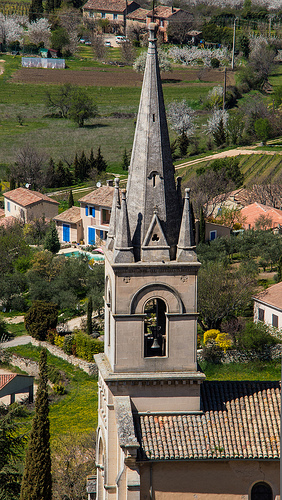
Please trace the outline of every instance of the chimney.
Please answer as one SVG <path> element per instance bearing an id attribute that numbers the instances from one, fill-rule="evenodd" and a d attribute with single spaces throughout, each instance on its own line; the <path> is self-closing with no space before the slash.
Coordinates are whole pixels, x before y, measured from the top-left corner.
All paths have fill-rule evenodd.
<path id="1" fill-rule="evenodd" d="M 173 5 L 172 4 L 171 11 L 173 14 L 174 10 Z"/>
<path id="2" fill-rule="evenodd" d="M 112 187 L 113 187 L 113 179 L 110 179 L 105 182 L 107 182 L 107 186 Z"/>

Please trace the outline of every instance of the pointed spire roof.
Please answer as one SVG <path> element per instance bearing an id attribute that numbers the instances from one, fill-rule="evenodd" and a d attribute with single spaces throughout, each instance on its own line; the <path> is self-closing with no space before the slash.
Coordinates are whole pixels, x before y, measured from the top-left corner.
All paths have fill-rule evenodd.
<path id="1" fill-rule="evenodd" d="M 120 208 L 120 204 L 119 183 L 119 178 L 115 178 L 115 187 L 112 206 L 111 214 L 106 246 L 108 249 L 112 249 L 114 244 L 114 239 L 116 232 L 118 221 L 118 217 Z"/>
<path id="2" fill-rule="evenodd" d="M 177 247 L 177 261 L 183 262 L 192 261 L 196 261 L 197 259 L 195 251 L 194 230 L 191 210 L 190 201 L 190 188 L 185 188 L 185 197 L 182 218 L 181 226 L 179 235 L 179 239 Z"/>
<path id="3" fill-rule="evenodd" d="M 141 247 L 150 225 L 154 212 L 154 206 L 158 208 L 158 218 L 170 249 L 171 258 L 175 258 L 175 253 L 180 223 L 180 208 L 174 178 L 174 168 L 172 160 L 169 139 L 158 59 L 155 32 L 156 26 L 153 22 L 149 24 L 149 44 L 140 102 L 136 126 L 127 187 L 127 207 L 128 211 L 131 237 L 134 248 L 135 260 L 141 260 Z"/>
<path id="4" fill-rule="evenodd" d="M 122 192 L 122 199 L 116 235 L 114 246 L 114 262 L 121 263 L 127 263 L 134 262 L 133 248 L 132 245 L 130 234 L 128 217 L 126 199 L 126 192 L 124 189 Z"/>

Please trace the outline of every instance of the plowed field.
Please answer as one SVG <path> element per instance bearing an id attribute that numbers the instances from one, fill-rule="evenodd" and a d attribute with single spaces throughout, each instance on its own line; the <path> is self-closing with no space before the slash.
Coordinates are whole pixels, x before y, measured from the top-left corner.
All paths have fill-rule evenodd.
<path id="1" fill-rule="evenodd" d="M 83 86 L 106 86 L 111 87 L 113 86 L 120 87 L 124 86 L 131 87 L 141 86 L 143 75 L 127 68 L 121 68 L 117 67 L 111 68 L 86 68 L 82 70 L 64 70 L 33 68 L 22 68 L 14 73 L 13 78 L 14 82 L 26 83 L 59 84 L 71 83 Z M 187 85 L 187 82 L 191 82 L 190 84 L 199 86 L 212 82 L 223 82 L 223 72 L 218 70 L 207 70 L 201 77 L 201 82 L 197 81 L 199 77 L 199 70 L 188 70 L 178 70 L 163 74 L 163 83 L 166 85 Z M 233 74 L 228 74 L 228 84 L 233 84 Z"/>

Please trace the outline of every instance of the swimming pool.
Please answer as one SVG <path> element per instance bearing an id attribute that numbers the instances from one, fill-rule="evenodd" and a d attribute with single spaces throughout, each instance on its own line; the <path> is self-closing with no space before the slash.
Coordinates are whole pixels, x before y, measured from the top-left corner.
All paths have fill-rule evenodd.
<path id="1" fill-rule="evenodd" d="M 90 260 L 94 259 L 96 261 L 104 261 L 104 255 L 100 254 L 95 254 L 88 252 L 84 252 L 76 250 L 76 251 L 65 253 L 62 255 L 69 257 L 78 257 L 82 255 L 87 257 Z"/>

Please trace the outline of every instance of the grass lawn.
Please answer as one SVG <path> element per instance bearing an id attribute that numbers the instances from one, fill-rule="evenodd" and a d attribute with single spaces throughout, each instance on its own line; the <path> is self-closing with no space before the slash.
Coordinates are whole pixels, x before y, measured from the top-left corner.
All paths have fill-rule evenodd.
<path id="1" fill-rule="evenodd" d="M 242 363 L 212 364 L 204 362 L 201 363 L 201 368 L 206 375 L 207 380 L 255 380 L 266 381 L 281 380 L 281 359 L 269 362 L 258 362 L 260 361 L 246 363 Z"/>
<path id="2" fill-rule="evenodd" d="M 67 394 L 63 396 L 58 396 L 50 403 L 50 423 L 51 439 L 58 437 L 62 434 L 68 434 L 83 435 L 94 431 L 97 425 L 97 380 L 93 377 L 88 376 L 86 373 L 70 364 L 48 353 L 47 354 L 47 362 L 49 366 L 53 366 L 65 373 L 69 380 L 67 387 Z M 30 344 L 11 348 L 8 351 L 39 362 L 39 355 L 40 349 Z"/>

